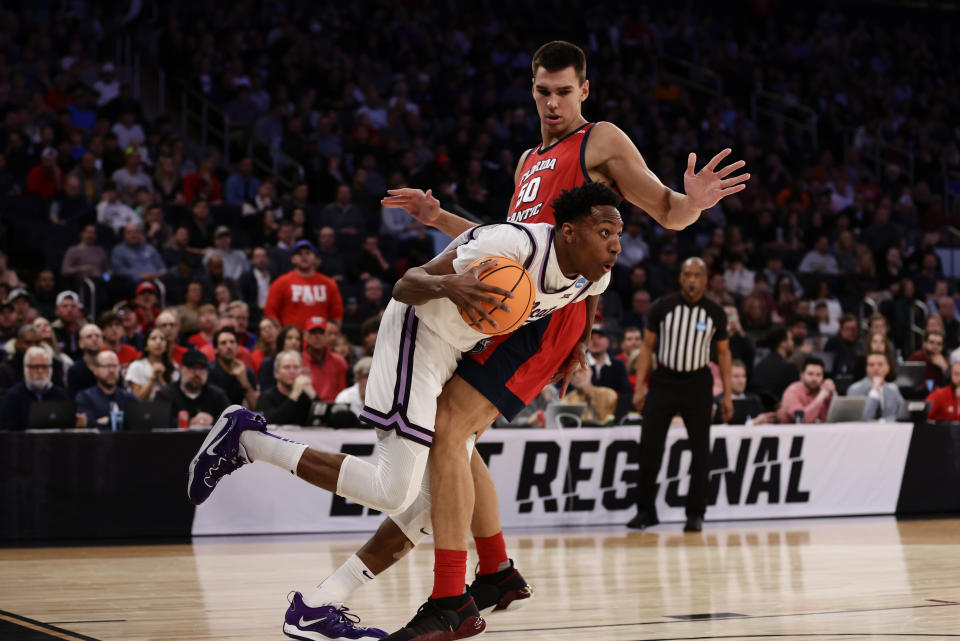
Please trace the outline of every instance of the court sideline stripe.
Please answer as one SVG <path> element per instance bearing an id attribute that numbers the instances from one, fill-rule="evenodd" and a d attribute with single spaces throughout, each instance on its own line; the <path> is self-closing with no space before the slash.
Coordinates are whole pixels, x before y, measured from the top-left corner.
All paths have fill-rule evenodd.
<path id="1" fill-rule="evenodd" d="M 928 637 L 945 638 L 960 637 L 960 634 L 946 633 L 889 633 L 867 632 L 852 632 L 844 633 L 832 632 L 826 633 L 819 632 L 815 633 L 787 633 L 743 634 L 681 637 L 667 637 L 637 640 L 635 641 L 698 641 L 718 639 L 765 638 L 781 638 L 810 637 L 821 638 L 825 636 L 854 637 L 860 638 L 875 637 Z M 560 630 L 565 628 L 549 628 L 544 630 Z M 490 631 L 486 633 L 495 633 L 503 631 Z"/>
<path id="2" fill-rule="evenodd" d="M 547 628 L 538 628 L 499 630 L 488 630 L 486 634 L 495 634 L 511 632 L 533 632 L 621 627 L 708 622 L 758 619 L 841 614 L 893 611 L 915 609 L 944 607 L 960 605 L 960 603 L 927 599 L 936 603 L 921 605 L 866 609 L 812 612 L 806 613 L 792 613 L 765 615 L 748 615 L 737 617 L 726 617 L 722 619 L 685 620 L 663 621 L 651 621 L 627 623 L 555 627 Z M 681 637 L 680 639 L 736 638 L 749 635 L 734 635 L 727 637 L 722 636 L 712 637 Z M 948 634 L 912 635 L 908 634 L 905 636 L 933 636 L 960 637 L 960 634 Z M 646 641 L 672 641 L 667 639 L 652 639 Z M 803 636 L 801 635 L 768 635 L 772 636 Z"/>
<path id="3" fill-rule="evenodd" d="M 126 619 L 116 619 L 112 620 L 85 620 L 63 621 L 56 621 L 46 622 L 47 625 L 77 624 L 98 623 L 126 622 Z"/>
<path id="4" fill-rule="evenodd" d="M 645 639 L 641 641 L 699 641 L 705 639 L 776 639 L 784 637 L 815 637 L 819 639 L 826 636 L 837 637 L 856 637 L 860 638 L 873 637 L 960 637 L 960 634 L 929 632 L 793 632 L 783 632 L 779 634 L 725 634 L 703 637 L 662 637 L 654 639 Z"/>
<path id="5" fill-rule="evenodd" d="M 66 630 L 61 629 L 51 625 L 12 613 L 0 610 L 0 619 L 40 632 L 44 632 L 52 636 L 69 641 L 99 641 L 98 639 Z"/>

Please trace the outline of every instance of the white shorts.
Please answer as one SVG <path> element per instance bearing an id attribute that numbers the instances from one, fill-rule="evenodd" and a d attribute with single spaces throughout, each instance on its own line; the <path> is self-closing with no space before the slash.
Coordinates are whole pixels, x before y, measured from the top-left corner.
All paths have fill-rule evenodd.
<path id="1" fill-rule="evenodd" d="M 461 352 L 434 332 L 417 318 L 414 307 L 391 300 L 388 305 L 380 323 L 374 355 L 365 393 L 365 405 L 359 417 L 361 421 L 383 430 L 395 430 L 398 435 L 428 446 L 432 444 L 437 408 L 437 400 L 444 386 L 454 373 L 462 356 Z"/>
<path id="2" fill-rule="evenodd" d="M 431 505 L 430 477 L 429 473 L 424 473 L 419 493 L 413 502 L 404 511 L 388 515 L 410 542 L 416 545 L 424 538 L 432 534 Z M 466 439 L 467 456 L 469 462 L 472 458 L 477 438 L 476 434 L 472 434 Z"/>

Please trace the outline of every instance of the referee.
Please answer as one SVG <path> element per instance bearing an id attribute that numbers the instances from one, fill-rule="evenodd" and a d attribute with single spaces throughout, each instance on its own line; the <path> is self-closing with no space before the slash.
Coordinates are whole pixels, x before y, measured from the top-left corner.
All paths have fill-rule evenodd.
<path id="1" fill-rule="evenodd" d="M 673 417 L 679 412 L 683 420 L 692 452 L 691 477 L 686 504 L 686 524 L 683 531 L 696 532 L 702 529 L 708 487 L 710 430 L 713 402 L 713 381 L 709 366 L 711 342 L 716 341 L 717 357 L 723 380 L 721 415 L 725 422 L 734 414 L 731 394 L 731 359 L 725 312 L 719 304 L 704 296 L 707 279 L 706 265 L 702 259 L 693 256 L 683 263 L 680 274 L 681 292 L 667 295 L 654 302 L 648 314 L 648 327 L 636 363 L 637 377 L 634 398 L 634 407 L 643 414 L 640 448 L 640 477 L 638 489 L 638 513 L 626 526 L 641 530 L 658 523 L 655 502 L 657 491 L 656 481 L 664 452 L 667 431 Z M 652 372 L 648 393 L 644 387 L 655 349 L 659 366 Z"/>

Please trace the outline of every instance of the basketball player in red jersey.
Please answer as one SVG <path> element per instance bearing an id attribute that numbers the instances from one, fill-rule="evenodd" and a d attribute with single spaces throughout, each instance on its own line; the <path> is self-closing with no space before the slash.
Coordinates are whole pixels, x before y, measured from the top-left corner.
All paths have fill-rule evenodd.
<path id="1" fill-rule="evenodd" d="M 512 582 L 518 575 L 507 558 L 500 528 L 495 487 L 487 469 L 477 454 L 469 464 L 463 444 L 468 435 L 481 432 L 501 413 L 509 418 L 534 399 L 556 373 L 566 383 L 575 368 L 585 367 L 585 351 L 598 300 L 588 298 L 506 337 L 497 337 L 478 346 L 477 353 L 465 355 L 457 374 L 448 382 L 438 401 L 437 428 L 430 455 L 432 518 L 436 555 L 434 591 L 428 604 L 439 598 L 451 598 L 462 593 L 466 571 L 467 531 L 472 528 L 482 564 L 477 578 L 470 591 L 501 581 Z M 580 110 L 589 93 L 585 57 L 581 49 L 567 42 L 551 42 L 538 49 L 533 59 L 533 94 L 541 121 L 542 144 L 522 155 L 515 174 L 515 190 L 507 220 L 519 222 L 554 222 L 549 204 L 561 191 L 593 180 L 613 186 L 667 229 L 683 229 L 697 220 L 702 212 L 726 196 L 741 191 L 750 174 L 732 175 L 746 164 L 742 160 L 717 169 L 730 150 L 720 152 L 699 172 L 695 172 L 696 156 L 691 152 L 684 177 L 685 195 L 667 188 L 647 166 L 637 148 L 620 129 L 608 122 L 589 123 Z M 474 224 L 443 210 L 428 190 L 401 189 L 390 191 L 382 204 L 406 209 L 420 221 L 455 237 Z M 389 518 L 357 554 L 375 575 L 393 563 L 416 542 L 395 523 Z M 389 639 L 417 640 L 426 628 L 456 630 L 455 622 L 430 621 L 432 608 L 427 608 Z M 530 596 L 520 587 L 505 598 Z M 473 636 L 466 631 L 449 639 Z"/>

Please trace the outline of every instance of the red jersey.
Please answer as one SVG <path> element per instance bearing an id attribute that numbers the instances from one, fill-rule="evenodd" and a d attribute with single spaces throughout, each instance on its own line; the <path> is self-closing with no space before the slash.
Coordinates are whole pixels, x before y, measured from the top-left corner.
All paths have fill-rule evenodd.
<path id="1" fill-rule="evenodd" d="M 582 336 L 586 327 L 586 301 L 578 301 L 556 311 L 547 319 L 526 325 L 513 334 L 495 336 L 483 341 L 483 346 L 466 355 L 457 373 L 489 400 L 509 419 L 521 409 L 533 401 L 567 359 Z M 595 123 L 587 123 L 546 148 L 538 147 L 530 150 L 521 165 L 508 220 L 512 222 L 555 224 L 552 202 L 562 192 L 590 181 L 584 162 L 586 142 Z"/>
<path id="2" fill-rule="evenodd" d="M 311 317 L 319 317 L 343 321 L 343 303 L 336 281 L 318 272 L 307 278 L 300 276 L 293 270 L 279 277 L 270 285 L 264 310 L 264 316 L 277 319 L 282 326 L 290 324 L 303 328 Z"/>
<path id="3" fill-rule="evenodd" d="M 590 180 L 585 164 L 585 147 L 594 123 L 587 123 L 546 148 L 539 146 L 529 151 L 521 167 L 507 221 L 513 222 L 554 224 L 552 202 L 561 192 L 581 185 Z"/>

